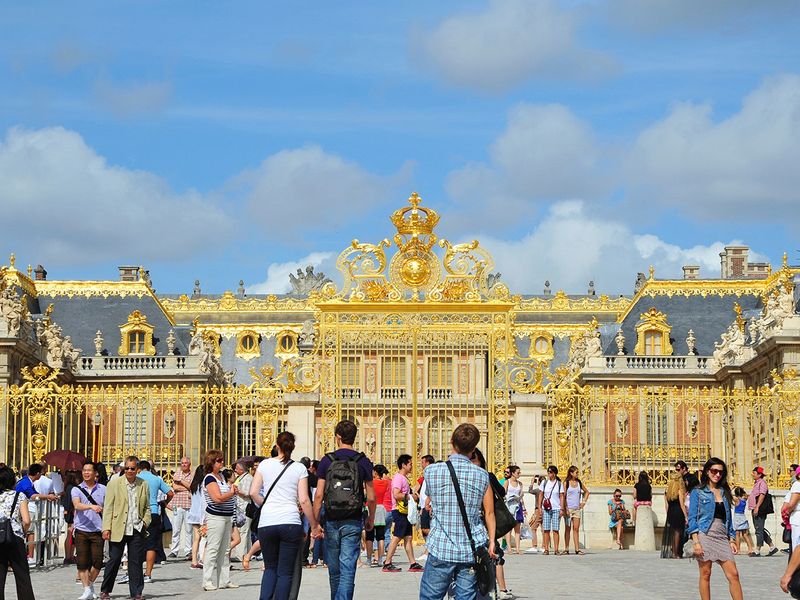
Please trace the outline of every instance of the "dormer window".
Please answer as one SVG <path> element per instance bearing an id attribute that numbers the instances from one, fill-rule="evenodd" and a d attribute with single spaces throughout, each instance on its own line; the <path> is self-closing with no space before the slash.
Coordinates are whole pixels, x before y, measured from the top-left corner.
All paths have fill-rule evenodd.
<path id="1" fill-rule="evenodd" d="M 671 325 L 668 324 L 666 315 L 658 311 L 654 306 L 648 311 L 641 314 L 639 323 L 636 326 L 637 340 L 635 350 L 635 354 L 641 356 L 666 356 L 671 355 L 673 351 L 670 339 Z"/>
<path id="2" fill-rule="evenodd" d="M 241 358 L 248 360 L 260 356 L 260 337 L 258 333 L 254 331 L 244 331 L 238 334 L 237 339 L 236 355 Z"/>
<path id="3" fill-rule="evenodd" d="M 120 356 L 135 355 L 143 355 L 150 356 L 155 355 L 155 348 L 153 344 L 153 337 L 154 327 L 147 322 L 147 317 L 136 310 L 129 315 L 127 323 L 120 325 L 121 343 L 118 352 Z"/>

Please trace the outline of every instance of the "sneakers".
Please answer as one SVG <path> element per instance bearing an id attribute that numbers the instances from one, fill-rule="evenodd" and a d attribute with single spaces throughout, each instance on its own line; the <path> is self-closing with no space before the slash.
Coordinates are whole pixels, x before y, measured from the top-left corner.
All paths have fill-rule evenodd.
<path id="1" fill-rule="evenodd" d="M 91 588 L 87 587 L 84 590 L 83 594 L 77 599 L 80 600 L 93 600 L 94 596 L 93 592 L 92 592 Z"/>
<path id="2" fill-rule="evenodd" d="M 217 589 L 217 587 L 212 585 L 204 585 L 203 588 L 204 591 L 216 591 Z"/>
<path id="3" fill-rule="evenodd" d="M 240 585 L 232 582 L 230 582 L 225 585 L 221 586 L 220 585 L 220 589 L 237 589 L 241 586 Z"/>
<path id="4" fill-rule="evenodd" d="M 110 594 L 107 592 L 101 592 L 99 599 L 100 600 L 110 600 L 111 598 Z"/>
<path id="5" fill-rule="evenodd" d="M 36 559 L 30 558 L 27 560 L 29 567 L 36 567 L 37 565 L 37 561 L 35 560 Z"/>
<path id="6" fill-rule="evenodd" d="M 770 557 L 775 555 L 779 550 L 777 547 L 773 547 L 768 553 L 767 556 Z"/>
<path id="7" fill-rule="evenodd" d="M 424 567 L 420 564 L 418 562 L 414 562 L 416 563 L 411 564 L 408 569 L 409 572 L 422 572 L 424 571 Z"/>
<path id="8" fill-rule="evenodd" d="M 178 557 L 177 553 L 173 552 L 172 552 L 168 554 L 167 557 L 173 559 L 177 559 Z"/>
<path id="9" fill-rule="evenodd" d="M 148 583 L 152 583 L 153 581 L 153 580 L 152 576 L 149 576 L 145 575 L 143 579 L 143 582 L 147 584 Z"/>
<path id="10" fill-rule="evenodd" d="M 532 547 L 530 548 L 525 550 L 525 553 L 540 553 L 541 551 L 542 550 L 537 547 Z"/>
<path id="11" fill-rule="evenodd" d="M 510 590 L 498 590 L 497 596 L 498 600 L 511 600 L 515 597 L 513 593 L 512 594 Z"/>
<path id="12" fill-rule="evenodd" d="M 388 572 L 392 573 L 401 572 L 402 570 L 401 568 L 391 563 L 384 563 L 384 564 L 382 568 L 382 572 Z"/>

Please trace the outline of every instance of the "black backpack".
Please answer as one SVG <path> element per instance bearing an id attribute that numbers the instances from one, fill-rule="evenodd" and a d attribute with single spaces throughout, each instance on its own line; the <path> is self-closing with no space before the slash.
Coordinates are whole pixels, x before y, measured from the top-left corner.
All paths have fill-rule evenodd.
<path id="1" fill-rule="evenodd" d="M 365 498 L 363 480 L 357 463 L 366 456 L 362 453 L 343 459 L 337 459 L 334 453 L 327 453 L 327 458 L 332 462 L 326 472 L 324 494 L 325 519 L 333 520 L 360 519 L 362 514 Z"/>

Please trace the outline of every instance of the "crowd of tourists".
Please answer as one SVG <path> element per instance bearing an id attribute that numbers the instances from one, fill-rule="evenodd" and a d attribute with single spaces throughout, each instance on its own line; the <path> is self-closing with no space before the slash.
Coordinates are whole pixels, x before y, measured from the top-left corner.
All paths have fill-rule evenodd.
<path id="1" fill-rule="evenodd" d="M 287 600 L 298 596 L 303 568 L 326 567 L 332 600 L 353 599 L 358 567 L 376 567 L 389 574 L 404 571 L 394 558 L 405 553 L 409 572 L 421 572 L 420 600 L 514 598 L 505 578 L 505 553 L 523 553 L 521 540 L 530 540 L 529 554 L 584 555 L 579 539 L 589 492 L 573 465 L 562 480 L 555 465 L 527 486 L 534 505 L 526 506 L 521 468 L 510 464 L 501 479 L 490 473 L 478 445 L 481 436 L 474 424 L 461 424 L 451 433 L 452 454 L 443 462 L 430 455 L 421 457 L 420 478 L 411 481 L 415 458 L 401 453 L 391 471 L 354 447 L 358 427 L 347 419 L 335 427 L 336 450 L 314 461 L 306 457 L 294 462 L 295 436 L 288 432 L 279 433 L 270 457 L 246 457 L 227 468 L 221 450 L 210 450 L 195 470 L 185 456 L 167 484 L 148 461 L 129 455 L 108 478 L 105 466 L 87 460 L 80 471 L 46 475 L 46 466 L 33 463 L 19 479 L 6 465 L 0 465 L 0 593 L 10 570 L 14 574 L 18 599 L 34 599 L 29 569 L 38 561 L 31 525 L 39 501 L 61 502 L 67 535 L 65 562 L 76 564 L 82 600 L 109 599 L 116 584 L 126 585 L 132 599 L 142 599 L 145 585 L 153 582 L 154 565 L 170 559 L 188 559 L 190 568 L 203 571 L 199 587 L 207 591 L 239 588 L 230 575 L 237 568 L 250 571 L 252 561 L 261 561 L 261 600 Z M 713 457 L 694 475 L 683 461 L 678 461 L 665 492 L 667 518 L 662 557 L 693 558 L 698 561 L 700 598 L 709 599 L 712 564 L 717 562 L 728 580 L 731 599 L 743 598 L 735 557 L 744 541 L 749 556 L 759 557 L 765 543 L 769 557 L 779 552 L 765 526 L 767 516 L 775 510 L 761 466 L 753 470 L 754 484 L 750 492 L 729 486 L 726 464 Z M 794 481 L 779 510 L 790 547 L 789 563 L 779 585 L 786 592 L 800 587 L 800 468 L 793 464 Z M 616 547 L 623 550 L 623 527 L 632 519 L 618 488 L 606 503 Z M 642 472 L 633 490 L 633 522 L 642 506 L 653 506 L 652 488 L 648 475 Z M 413 539 L 415 526 L 424 540 L 424 552 L 416 557 Z M 756 536 L 752 544 L 746 511 L 750 511 Z M 164 536 L 171 531 L 171 544 L 165 554 Z"/>

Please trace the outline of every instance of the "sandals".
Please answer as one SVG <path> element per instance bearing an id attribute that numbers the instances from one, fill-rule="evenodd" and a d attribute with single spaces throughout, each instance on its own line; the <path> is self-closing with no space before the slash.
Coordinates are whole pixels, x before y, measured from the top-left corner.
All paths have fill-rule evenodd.
<path id="1" fill-rule="evenodd" d="M 577 555 L 585 555 L 585 553 L 584 551 L 579 549 L 574 553 Z"/>
<path id="2" fill-rule="evenodd" d="M 550 553 L 549 549 L 545 549 L 543 552 L 544 555 L 549 555 Z"/>

